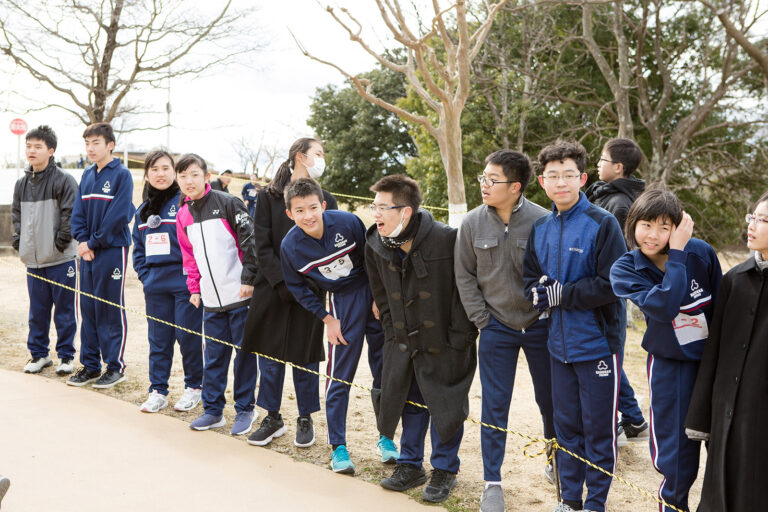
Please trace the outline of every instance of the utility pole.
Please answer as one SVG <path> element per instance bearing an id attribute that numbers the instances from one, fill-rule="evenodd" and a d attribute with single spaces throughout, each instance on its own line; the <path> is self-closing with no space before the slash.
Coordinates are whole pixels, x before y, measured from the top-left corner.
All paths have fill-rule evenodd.
<path id="1" fill-rule="evenodd" d="M 171 69 L 169 65 L 168 69 L 167 86 L 167 96 L 166 111 L 167 115 L 166 138 L 166 150 L 170 153 L 170 141 L 171 119 Z"/>

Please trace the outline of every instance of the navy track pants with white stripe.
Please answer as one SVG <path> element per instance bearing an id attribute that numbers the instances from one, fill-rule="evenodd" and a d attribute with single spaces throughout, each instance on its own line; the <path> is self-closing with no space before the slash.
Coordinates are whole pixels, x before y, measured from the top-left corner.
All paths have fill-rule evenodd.
<path id="1" fill-rule="evenodd" d="M 102 371 L 101 360 L 105 362 L 108 370 L 124 372 L 125 368 L 124 355 L 127 332 L 127 326 L 125 310 L 82 295 L 80 300 L 82 321 L 81 328 L 81 348 L 80 361 L 89 371 Z M 94 261 L 81 260 L 81 291 L 124 306 L 124 290 L 128 247 L 111 247 L 104 249 L 96 249 Z"/>
<path id="2" fill-rule="evenodd" d="M 699 366 L 699 361 L 680 361 L 649 355 L 647 366 L 650 395 L 650 449 L 652 461 L 656 469 L 664 478 L 659 489 L 659 497 L 668 503 L 682 510 L 688 510 L 688 498 L 690 489 L 697 477 L 701 447 L 700 442 L 690 440 L 685 434 L 684 424 Z M 659 511 L 665 512 L 673 510 L 660 504 Z"/>
<path id="3" fill-rule="evenodd" d="M 327 375 L 349 382 L 353 381 L 362 352 L 364 336 L 368 345 L 368 361 L 373 377 L 373 389 L 381 389 L 382 352 L 384 337 L 380 323 L 373 315 L 371 308 L 372 300 L 370 289 L 367 284 L 352 289 L 329 294 L 329 301 L 332 315 L 340 321 L 342 335 L 348 345 L 336 345 L 328 344 L 328 354 Z M 325 401 L 329 444 L 334 445 L 346 444 L 346 421 L 349 399 L 350 386 L 330 379 L 326 379 L 325 392 Z"/>
<path id="4" fill-rule="evenodd" d="M 29 315 L 29 333 L 27 341 L 27 346 L 33 358 L 46 357 L 49 353 L 49 334 L 51 318 L 51 310 L 54 306 L 53 318 L 57 334 L 56 351 L 59 359 L 73 359 L 75 354 L 74 339 L 77 327 L 75 292 L 30 276 L 26 276 L 30 300 Z M 41 268 L 27 268 L 28 272 L 67 286 L 76 288 L 76 259 L 62 264 Z"/>
<path id="5" fill-rule="evenodd" d="M 614 354 L 598 360 L 572 363 L 564 363 L 555 358 L 551 358 L 554 422 L 558 443 L 565 448 L 583 457 L 609 472 L 614 473 L 617 458 L 616 427 L 619 386 L 619 368 L 618 355 Z M 606 499 L 612 482 L 612 478 L 563 452 L 557 451 L 557 463 L 560 476 L 563 501 L 581 503 L 583 494 L 583 487 L 586 482 L 587 496 L 583 505 L 586 510 L 604 512 Z"/>

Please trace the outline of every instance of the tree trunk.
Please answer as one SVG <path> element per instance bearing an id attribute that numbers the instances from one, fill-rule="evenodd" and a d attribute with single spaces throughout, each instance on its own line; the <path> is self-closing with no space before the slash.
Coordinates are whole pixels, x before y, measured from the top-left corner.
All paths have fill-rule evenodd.
<path id="1" fill-rule="evenodd" d="M 460 114 L 446 107 L 442 121 L 438 129 L 437 141 L 447 178 L 448 191 L 449 225 L 458 228 L 467 211 L 466 197 L 463 177 L 462 132 L 460 124 Z"/>

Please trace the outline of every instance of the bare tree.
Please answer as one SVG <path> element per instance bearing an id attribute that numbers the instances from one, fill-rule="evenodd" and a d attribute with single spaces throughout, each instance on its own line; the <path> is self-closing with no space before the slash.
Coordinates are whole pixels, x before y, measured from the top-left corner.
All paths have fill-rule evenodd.
<path id="1" fill-rule="evenodd" d="M 413 21 L 407 17 L 400 0 L 375 0 L 382 21 L 394 38 L 405 49 L 406 59 L 402 63 L 391 60 L 377 51 L 361 37 L 362 25 L 346 8 L 340 8 L 341 14 L 330 6 L 325 9 L 347 33 L 351 39 L 383 66 L 405 75 L 409 85 L 435 115 L 438 122 L 431 116 L 411 111 L 384 100 L 372 93 L 370 81 L 346 71 L 339 65 L 312 55 L 299 43 L 301 50 L 307 57 L 336 69 L 348 79 L 364 99 L 396 114 L 403 120 L 422 127 L 437 141 L 448 182 L 449 224 L 458 226 L 467 209 L 462 167 L 462 143 L 461 116 L 470 91 L 471 65 L 484 43 L 496 14 L 508 0 L 499 0 L 495 4 L 485 3 L 485 11 L 479 20 L 468 20 L 467 0 L 459 0 L 444 9 L 437 0 L 431 0 L 433 17 L 429 27 L 412 28 Z"/>
<path id="2" fill-rule="evenodd" d="M 139 103 L 129 103 L 128 96 L 134 90 L 160 86 L 163 80 L 200 74 L 217 64 L 230 62 L 236 56 L 253 51 L 259 46 L 240 23 L 247 12 L 236 12 L 231 8 L 232 0 L 213 6 L 211 15 L 206 18 L 197 10 L 190 10 L 183 0 L 62 0 L 42 3 L 13 0 L 3 0 L 0 4 L 0 54 L 8 57 L 17 67 L 54 91 L 59 99 L 47 98 L 44 104 L 38 100 L 39 108 L 53 106 L 69 111 L 85 125 L 148 110 Z"/>
<path id="3" fill-rule="evenodd" d="M 244 172 L 251 174 L 257 174 L 259 161 L 264 150 L 264 139 L 263 133 L 259 143 L 255 144 L 253 140 L 243 137 L 239 139 L 232 144 L 232 148 L 238 156 Z"/>
<path id="4" fill-rule="evenodd" d="M 760 2 L 740 1 L 730 1 L 714 3 L 707 0 L 698 1 L 716 15 L 728 35 L 736 41 L 743 49 L 758 65 L 764 77 L 764 84 L 768 90 L 768 38 L 763 32 L 761 41 L 750 41 L 750 32 L 768 12 L 764 7 L 761 11 Z"/>

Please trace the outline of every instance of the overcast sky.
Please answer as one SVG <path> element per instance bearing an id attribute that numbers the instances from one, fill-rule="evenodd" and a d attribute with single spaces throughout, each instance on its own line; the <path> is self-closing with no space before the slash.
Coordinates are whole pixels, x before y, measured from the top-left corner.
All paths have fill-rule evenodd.
<path id="1" fill-rule="evenodd" d="M 351 72 L 366 71 L 374 66 L 373 59 L 358 48 L 315 0 L 259 1 L 253 29 L 267 46 L 252 58 L 252 67 L 232 65 L 196 79 L 179 79 L 171 82 L 172 123 L 170 148 L 175 152 L 198 152 L 218 169 L 229 168 L 240 170 L 241 166 L 231 144 L 242 135 L 257 140 L 264 136 L 265 141 L 285 150 L 296 138 L 312 134 L 306 124 L 311 98 L 316 88 L 330 83 L 342 84 L 342 77 L 336 70 L 310 60 L 302 55 L 288 32 L 289 28 L 312 53 L 341 65 Z M 23 117 L 31 128 L 40 124 L 51 124 L 60 139 L 57 154 L 64 156 L 82 154 L 82 124 L 72 115 L 57 109 L 22 114 L 28 106 L 17 101 L 0 115 L 0 164 L 16 160 L 17 140 L 7 127 L 14 117 Z M 27 75 L 0 59 L 0 77 L 9 89 L 0 90 L 2 105 L 8 104 L 11 90 L 25 91 L 28 95 L 46 97 L 48 89 L 38 88 Z M 338 1 L 333 5 L 347 5 L 365 25 L 364 34 L 369 34 L 372 40 L 387 43 L 380 28 L 375 33 L 371 26 L 377 15 L 372 0 Z M 125 141 L 130 148 L 147 149 L 166 144 L 166 131 L 162 130 L 126 134 L 118 143 Z M 140 92 L 142 102 L 154 110 L 164 112 L 167 92 L 162 90 Z M 129 126 L 157 125 L 164 123 L 165 115 L 135 117 L 126 120 Z"/>

